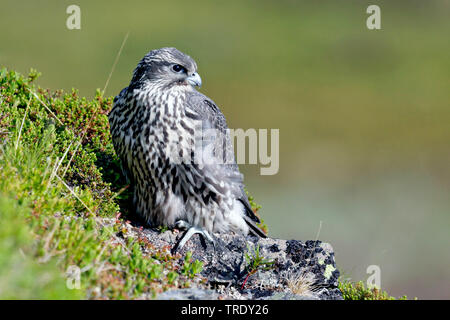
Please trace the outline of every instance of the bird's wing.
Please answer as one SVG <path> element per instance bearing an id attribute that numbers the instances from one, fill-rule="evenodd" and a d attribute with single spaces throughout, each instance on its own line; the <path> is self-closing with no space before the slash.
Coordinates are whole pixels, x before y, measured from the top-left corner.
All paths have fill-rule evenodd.
<path id="1" fill-rule="evenodd" d="M 124 101 L 125 97 L 128 92 L 128 86 L 122 90 L 114 99 L 113 103 L 114 103 L 113 107 L 108 116 L 110 127 L 112 140 L 115 151 L 119 158 L 120 162 L 120 166 L 122 170 L 122 173 L 128 183 L 133 184 L 132 175 L 130 169 L 129 169 L 127 160 L 125 156 L 124 150 L 122 150 L 119 136 L 118 125 L 116 122 L 121 112 L 124 107 Z"/>
<path id="2" fill-rule="evenodd" d="M 243 177 L 235 160 L 233 146 L 230 137 L 225 117 L 215 103 L 211 99 L 196 91 L 188 96 L 186 109 L 187 115 L 195 119 L 202 121 L 202 129 L 212 129 L 217 133 L 213 136 L 214 144 L 213 151 L 215 156 L 223 159 L 222 170 L 226 172 L 226 175 L 232 176 L 237 185 L 233 190 L 234 195 L 243 205 L 245 209 L 245 214 L 244 219 L 249 226 L 252 233 L 262 237 L 266 237 L 265 233 L 255 224 L 261 222 L 252 209 L 245 191 L 243 181 Z"/>

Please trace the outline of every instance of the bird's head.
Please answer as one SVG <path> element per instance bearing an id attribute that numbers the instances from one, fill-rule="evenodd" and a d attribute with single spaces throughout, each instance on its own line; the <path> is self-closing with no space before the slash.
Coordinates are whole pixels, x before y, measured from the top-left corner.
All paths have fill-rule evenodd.
<path id="1" fill-rule="evenodd" d="M 197 66 L 194 60 L 189 56 L 174 48 L 162 48 L 160 49 L 152 50 L 140 61 L 134 71 L 130 86 L 135 87 L 139 87 L 147 85 L 167 88 L 180 87 L 192 88 L 196 86 L 201 87 L 201 79 L 197 72 Z"/>

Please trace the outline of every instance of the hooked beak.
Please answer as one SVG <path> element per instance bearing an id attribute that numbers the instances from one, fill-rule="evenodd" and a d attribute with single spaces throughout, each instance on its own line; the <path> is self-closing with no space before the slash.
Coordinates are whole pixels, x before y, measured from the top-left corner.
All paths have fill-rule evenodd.
<path id="1" fill-rule="evenodd" d="M 202 82 L 201 78 L 197 72 L 194 73 L 186 78 L 187 82 L 193 86 L 196 86 L 201 87 L 202 83 Z"/>

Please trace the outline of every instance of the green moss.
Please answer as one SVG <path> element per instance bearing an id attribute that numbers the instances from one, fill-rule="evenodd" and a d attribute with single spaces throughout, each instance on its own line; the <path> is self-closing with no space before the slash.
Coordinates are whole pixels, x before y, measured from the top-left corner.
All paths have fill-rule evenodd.
<path id="1" fill-rule="evenodd" d="M 391 296 L 385 291 L 378 288 L 369 288 L 365 287 L 363 282 L 361 281 L 355 283 L 350 281 L 339 279 L 339 284 L 338 286 L 343 295 L 344 300 L 396 300 L 396 298 Z M 405 300 L 408 298 L 405 296 L 398 298 L 400 300 Z"/>

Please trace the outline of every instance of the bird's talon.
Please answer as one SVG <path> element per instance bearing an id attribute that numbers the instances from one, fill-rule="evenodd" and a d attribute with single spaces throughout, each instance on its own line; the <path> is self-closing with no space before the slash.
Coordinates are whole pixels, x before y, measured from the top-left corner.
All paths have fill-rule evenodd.
<path id="1" fill-rule="evenodd" d="M 172 250 L 172 253 L 176 253 L 179 249 L 182 249 L 187 242 L 191 239 L 194 234 L 198 233 L 201 237 L 202 244 L 205 248 L 206 246 L 206 241 L 213 244 L 214 252 L 215 250 L 215 242 L 214 240 L 209 233 L 209 232 L 201 228 L 191 226 L 186 222 L 182 220 L 179 220 L 174 224 L 178 227 L 183 227 L 190 226 L 180 239 L 175 245 Z"/>
<path id="2" fill-rule="evenodd" d="M 175 222 L 175 228 L 179 229 L 180 230 L 187 230 L 192 227 L 191 226 L 188 222 L 187 222 L 183 220 L 179 220 Z"/>

